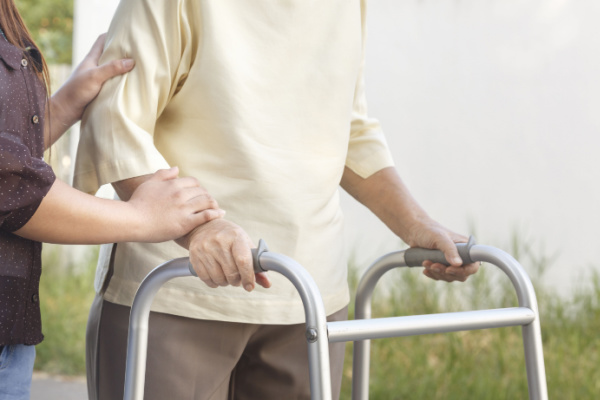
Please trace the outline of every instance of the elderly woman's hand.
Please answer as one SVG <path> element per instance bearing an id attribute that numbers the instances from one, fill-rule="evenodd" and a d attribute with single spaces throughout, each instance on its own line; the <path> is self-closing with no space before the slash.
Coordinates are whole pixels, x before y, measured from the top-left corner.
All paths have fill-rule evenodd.
<path id="1" fill-rule="evenodd" d="M 466 243 L 468 238 L 447 229 L 435 221 L 427 218 L 425 221 L 421 221 L 410 229 L 410 237 L 407 241 L 409 246 L 441 250 L 445 256 L 450 265 L 449 266 L 429 261 L 423 263 L 424 269 L 423 273 L 428 277 L 435 280 L 443 280 L 449 282 L 456 281 L 460 281 L 464 282 L 470 276 L 478 271 L 480 263 L 464 264 L 461 259 L 456 248 L 455 243 Z"/>

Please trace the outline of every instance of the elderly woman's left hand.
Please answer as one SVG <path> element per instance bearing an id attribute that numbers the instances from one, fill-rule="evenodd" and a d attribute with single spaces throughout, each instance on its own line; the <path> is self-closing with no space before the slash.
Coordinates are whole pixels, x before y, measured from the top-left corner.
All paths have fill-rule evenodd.
<path id="1" fill-rule="evenodd" d="M 432 249 L 438 249 L 442 251 L 450 265 L 449 266 L 429 261 L 423 263 L 424 269 L 423 273 L 428 277 L 435 280 L 443 280 L 448 282 L 459 281 L 464 282 L 471 275 L 478 271 L 480 263 L 464 264 L 461 259 L 456 248 L 455 243 L 466 243 L 468 238 L 447 229 L 435 221 L 429 219 L 419 223 L 410 230 L 410 237 L 407 241 L 410 247 L 418 247 Z"/>

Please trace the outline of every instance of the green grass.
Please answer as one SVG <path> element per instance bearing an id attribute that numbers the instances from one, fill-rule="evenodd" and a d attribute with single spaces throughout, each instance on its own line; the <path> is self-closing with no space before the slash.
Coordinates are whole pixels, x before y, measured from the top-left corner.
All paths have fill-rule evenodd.
<path id="1" fill-rule="evenodd" d="M 371 399 L 528 399 L 527 384 L 520 327 L 380 340 L 372 341 L 371 386 Z M 541 317 L 545 359 L 550 399 L 578 400 L 597 399 L 600 391 L 600 279 L 596 274 L 582 290 L 569 298 L 560 298 L 545 288 L 536 286 Z M 93 297 L 94 255 L 85 267 L 60 267 L 55 257 L 46 257 L 41 287 L 42 309 L 46 339 L 38 348 L 37 369 L 52 373 L 84 375 L 84 347 L 87 313 Z M 410 315 L 466 310 L 517 306 L 516 297 L 507 279 L 494 271 L 493 267 L 485 265 L 477 275 L 464 284 L 439 284 L 424 278 L 418 270 L 393 271 L 384 276 L 385 284 L 375 292 L 373 316 Z M 532 257 L 530 252 L 519 248 L 511 250 L 535 277 L 543 274 L 545 259 Z M 348 343 L 341 399 L 350 399 L 352 346 Z M 351 287 L 356 288 L 357 272 L 352 272 Z"/>
<path id="2" fill-rule="evenodd" d="M 40 300 L 42 316 L 42 326 L 45 339 L 36 349 L 37 353 L 35 369 L 53 374 L 74 375 L 85 375 L 85 330 L 89 308 L 94 297 L 93 285 L 97 255 L 97 251 L 91 251 L 88 260 L 81 265 L 66 265 L 60 262 L 60 252 L 57 248 L 48 246 L 49 251 L 44 250 L 44 257 L 40 287 Z"/>

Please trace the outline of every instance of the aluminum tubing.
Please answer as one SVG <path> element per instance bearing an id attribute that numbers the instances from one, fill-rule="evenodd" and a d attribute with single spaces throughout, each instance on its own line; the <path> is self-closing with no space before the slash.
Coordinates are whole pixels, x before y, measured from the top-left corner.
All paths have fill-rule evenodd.
<path id="1" fill-rule="evenodd" d="M 152 270 L 143 281 L 137 291 L 131 308 L 127 352 L 124 394 L 124 400 L 143 400 L 145 379 L 148 332 L 148 324 L 150 309 L 154 297 L 162 285 L 173 278 L 190 276 L 189 258 L 178 258 L 164 263 Z"/>
<path id="2" fill-rule="evenodd" d="M 318 288 L 311 275 L 296 261 L 284 255 L 264 251 L 260 256 L 260 267 L 264 270 L 272 270 L 285 276 L 296 288 L 302 300 L 306 317 L 307 334 L 310 375 L 311 400 L 331 400 L 331 386 L 328 337 L 327 336 L 327 323 L 324 305 Z"/>
<path id="3" fill-rule="evenodd" d="M 437 333 L 442 333 L 523 325 L 531 323 L 535 318 L 535 314 L 531 309 L 522 307 L 482 310 L 422 315 L 381 318 L 366 320 L 357 320 L 333 322 L 328 323 L 329 341 L 332 342 L 359 341 L 363 340 L 410 336 Z"/>
<path id="4" fill-rule="evenodd" d="M 355 303 L 355 320 L 371 319 L 371 300 L 373 291 L 380 278 L 387 272 L 393 268 L 406 266 L 404 255 L 405 251 L 397 251 L 383 256 L 376 260 L 367 270 L 361 279 L 357 289 Z M 352 397 L 353 400 L 368 399 L 369 385 L 370 340 L 359 340 L 354 343 L 353 354 L 353 364 Z"/>
<path id="5" fill-rule="evenodd" d="M 541 330 L 537 301 L 534 289 L 530 279 L 520 264 L 509 254 L 496 248 L 488 246 L 476 245 L 471 250 L 471 255 L 474 260 L 492 263 L 504 271 L 511 281 L 517 292 L 518 301 L 520 306 L 532 309 L 535 314 L 535 319 L 532 323 L 522 326 L 522 332 L 528 381 L 529 396 L 530 400 L 548 400 L 547 386 L 543 353 Z"/>

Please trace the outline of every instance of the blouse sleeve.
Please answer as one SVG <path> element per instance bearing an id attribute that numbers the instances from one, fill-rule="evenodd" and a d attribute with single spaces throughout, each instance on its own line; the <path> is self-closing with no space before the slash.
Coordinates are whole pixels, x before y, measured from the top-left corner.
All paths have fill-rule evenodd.
<path id="1" fill-rule="evenodd" d="M 188 21 L 188 7 L 192 7 L 194 2 L 183 0 L 130 0 L 121 1 L 107 34 L 105 49 L 101 59 L 101 63 L 120 58 L 130 57 L 136 60 L 136 67 L 129 73 L 106 82 L 97 98 L 87 108 L 82 121 L 82 128 L 75 168 L 74 187 L 93 194 L 101 185 L 154 172 L 170 166 L 154 145 L 154 132 L 156 122 L 188 73 L 192 56 L 189 43 L 194 39 Z"/>
<path id="2" fill-rule="evenodd" d="M 378 171 L 384 168 L 395 165 L 389 150 L 382 130 L 378 120 L 368 117 L 365 90 L 364 75 L 366 32 L 366 0 L 361 1 L 362 23 L 363 57 L 356 84 L 351 125 L 350 130 L 350 138 L 346 162 L 346 166 L 363 178 L 366 178 Z"/>
<path id="3" fill-rule="evenodd" d="M 45 195 L 47 194 L 55 180 L 55 176 L 50 166 L 41 159 L 32 156 L 30 149 L 24 144 L 20 136 L 8 133 L 0 133 L 0 229 L 11 232 L 19 229 L 26 224 L 36 211 Z"/>

